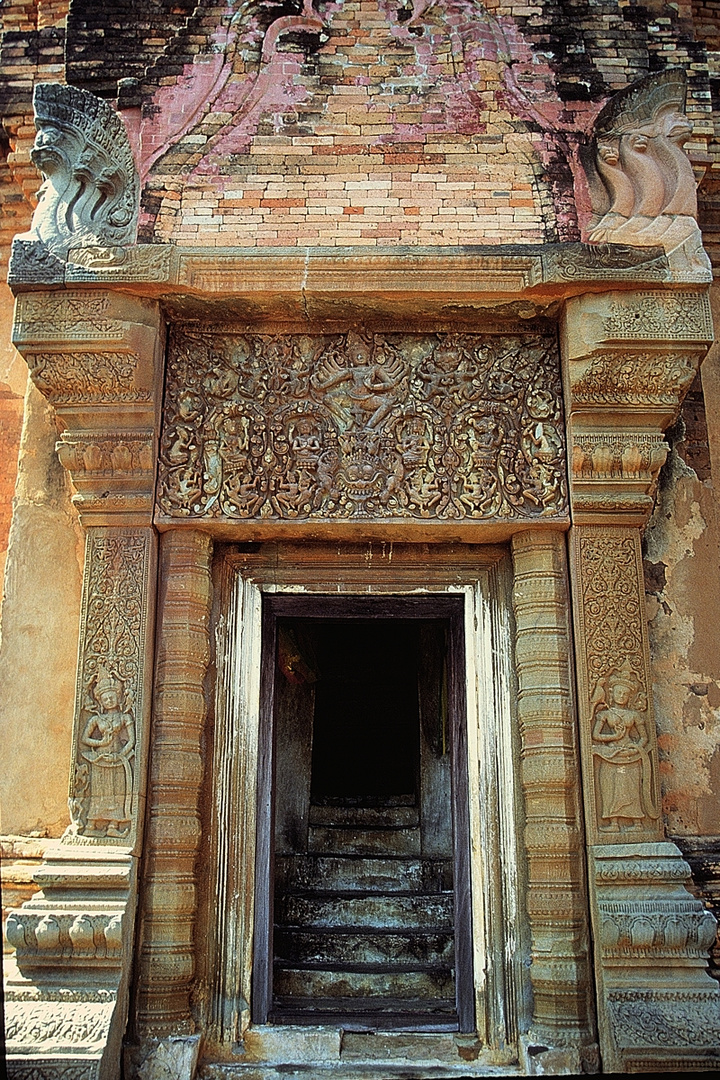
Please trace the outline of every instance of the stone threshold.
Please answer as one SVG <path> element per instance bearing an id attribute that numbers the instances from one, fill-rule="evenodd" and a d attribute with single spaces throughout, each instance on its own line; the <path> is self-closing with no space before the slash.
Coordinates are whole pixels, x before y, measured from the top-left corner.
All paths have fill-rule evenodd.
<path id="1" fill-rule="evenodd" d="M 387 1032 L 352 1031 L 332 1026 L 265 1025 L 249 1028 L 243 1040 L 244 1055 L 225 1062 L 205 1062 L 198 1071 L 200 1080 L 219 1080 L 236 1075 L 244 1080 L 278 1077 L 327 1077 L 336 1080 L 357 1080 L 398 1077 L 421 1080 L 486 1076 L 520 1075 L 519 1066 L 509 1053 L 501 1054 L 483 1049 L 474 1036 L 448 1033 L 409 1031 Z"/>

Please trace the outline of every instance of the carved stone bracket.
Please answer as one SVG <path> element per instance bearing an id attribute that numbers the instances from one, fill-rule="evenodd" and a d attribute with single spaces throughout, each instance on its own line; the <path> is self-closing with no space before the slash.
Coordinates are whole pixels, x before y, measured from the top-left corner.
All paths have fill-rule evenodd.
<path id="1" fill-rule="evenodd" d="M 688 290 L 590 294 L 567 301 L 563 326 L 563 348 L 571 464 L 571 506 L 575 524 L 620 520 L 631 525 L 644 525 L 652 509 L 657 476 L 668 452 L 661 433 L 672 423 L 714 334 L 707 293 Z"/>
<path id="2" fill-rule="evenodd" d="M 720 1068 L 720 987 L 705 971 L 707 953 L 715 937 L 715 918 L 684 886 L 690 883 L 690 868 L 672 842 L 591 846 L 591 881 L 596 917 L 596 956 L 599 981 L 599 1016 L 605 1072 L 700 1071 Z"/>

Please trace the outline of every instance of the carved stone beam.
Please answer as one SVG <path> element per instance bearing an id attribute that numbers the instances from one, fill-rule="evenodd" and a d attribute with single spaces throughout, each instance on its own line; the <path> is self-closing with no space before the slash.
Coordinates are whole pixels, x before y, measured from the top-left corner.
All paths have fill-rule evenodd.
<path id="1" fill-rule="evenodd" d="M 562 347 L 571 467 L 572 520 L 575 524 L 612 522 L 643 526 L 651 513 L 657 476 L 668 452 L 662 433 L 675 419 L 685 395 L 714 336 L 708 296 L 706 290 L 677 289 L 671 292 L 654 291 L 588 294 L 570 299 L 565 306 L 562 330 Z"/>
<path id="2" fill-rule="evenodd" d="M 25 1076 L 30 1062 L 46 1076 L 60 1070 L 60 1062 L 73 1062 L 82 1078 L 113 1078 L 119 1074 L 120 1046 L 126 1023 L 148 754 L 157 545 L 152 512 L 160 359 L 160 317 L 155 304 L 118 294 L 80 291 L 27 293 L 18 297 L 13 340 L 27 360 L 34 383 L 55 407 L 61 433 L 58 451 L 76 490 L 74 501 L 87 532 L 73 735 L 70 795 L 70 826 L 35 876 L 42 892 L 9 916 L 10 935 L 16 947 L 17 969 L 11 970 L 5 998 L 10 1019 L 8 1047 L 10 1075 Z M 27 1019 L 35 1014 L 49 1020 L 40 1027 Z M 36 1013 L 26 1013 L 29 993 Z M 43 1030 L 42 1046 L 37 1045 L 37 1030 Z"/>

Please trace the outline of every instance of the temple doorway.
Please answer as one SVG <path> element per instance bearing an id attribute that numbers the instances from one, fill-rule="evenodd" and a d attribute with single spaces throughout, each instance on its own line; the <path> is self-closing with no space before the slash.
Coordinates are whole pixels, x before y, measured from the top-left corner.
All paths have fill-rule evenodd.
<path id="1" fill-rule="evenodd" d="M 267 596 L 264 604 L 261 757 L 266 760 L 259 792 L 253 1014 L 255 1023 L 342 1024 L 344 1028 L 474 1030 L 472 986 L 462 603 L 461 598 L 352 598 Z"/>

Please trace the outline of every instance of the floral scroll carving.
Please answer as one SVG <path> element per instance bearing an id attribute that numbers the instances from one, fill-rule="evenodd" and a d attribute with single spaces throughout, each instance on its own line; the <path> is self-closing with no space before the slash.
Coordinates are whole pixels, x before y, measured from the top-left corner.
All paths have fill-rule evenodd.
<path id="1" fill-rule="evenodd" d="M 656 832 L 659 815 L 657 756 L 653 717 L 649 707 L 644 623 L 638 560 L 638 539 L 631 530 L 586 530 L 576 540 L 576 555 L 581 577 L 581 619 L 584 636 L 584 664 L 587 680 L 589 741 L 592 757 L 597 828 L 605 840 L 634 832 Z"/>
<path id="2" fill-rule="evenodd" d="M 320 335 L 225 334 L 185 329 L 175 335 L 170 351 L 158 485 L 159 511 L 167 517 L 296 520 L 401 519 L 440 520 L 550 517 L 565 514 L 567 504 L 559 371 L 553 343 L 540 335 L 511 337 L 470 334 L 349 333 Z"/>
<path id="3" fill-rule="evenodd" d="M 110 838 L 130 837 L 137 791 L 135 760 L 137 720 L 140 706 L 145 628 L 144 598 L 148 568 L 148 536 L 142 531 L 117 529 L 99 529 L 89 533 L 83 603 L 85 614 L 78 683 L 75 761 L 70 793 L 71 835 Z"/>

